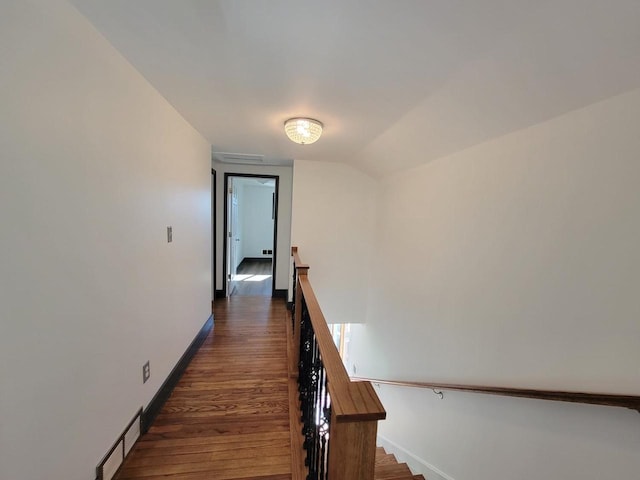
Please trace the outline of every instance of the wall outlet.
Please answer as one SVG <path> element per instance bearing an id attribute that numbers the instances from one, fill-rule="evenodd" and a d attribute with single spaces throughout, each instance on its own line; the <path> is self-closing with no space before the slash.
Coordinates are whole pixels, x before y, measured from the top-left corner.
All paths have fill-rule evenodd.
<path id="1" fill-rule="evenodd" d="M 262 252 L 263 255 L 266 255 L 267 254 L 267 250 L 265 249 L 263 249 Z"/>
<path id="2" fill-rule="evenodd" d="M 267 254 L 273 254 L 273 250 L 269 249 L 268 251 L 267 249 Z"/>
<path id="3" fill-rule="evenodd" d="M 149 381 L 150 375 L 150 363 L 148 360 L 143 366 L 142 370 L 143 372 L 143 384 L 147 382 L 148 379 Z"/>
<path id="4" fill-rule="evenodd" d="M 167 242 L 170 243 L 172 242 L 172 226 L 167 226 Z"/>

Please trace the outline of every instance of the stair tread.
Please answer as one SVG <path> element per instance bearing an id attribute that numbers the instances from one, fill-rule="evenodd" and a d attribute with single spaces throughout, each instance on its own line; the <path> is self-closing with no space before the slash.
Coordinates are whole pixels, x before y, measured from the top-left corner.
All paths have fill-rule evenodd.
<path id="1" fill-rule="evenodd" d="M 384 453 L 386 454 L 380 454 L 376 455 L 375 465 L 393 464 L 397 463 L 397 460 L 395 456 L 396 455 Z"/>
<path id="2" fill-rule="evenodd" d="M 374 476 L 374 480 L 425 480 L 425 477 L 421 475 L 413 475 L 410 473 L 408 474 L 403 475 L 388 477 L 379 477 L 376 475 Z"/>
<path id="3" fill-rule="evenodd" d="M 385 449 L 381 447 L 377 447 L 376 450 L 375 469 L 374 480 L 426 480 L 422 475 L 413 475 L 406 463 L 398 463 L 395 455 L 386 453 Z"/>
<path id="4" fill-rule="evenodd" d="M 389 477 L 385 477 L 384 480 L 425 480 L 425 478 L 421 475 L 413 475 L 409 473 L 410 474 L 397 476 Z M 374 476 L 374 480 L 376 480 L 380 477 Z"/>
<path id="5" fill-rule="evenodd" d="M 398 463 L 394 464 L 376 465 L 374 478 L 377 480 L 389 480 L 403 478 L 412 478 L 412 474 L 406 463 Z"/>
<path id="6" fill-rule="evenodd" d="M 425 480 L 425 478 L 421 475 L 413 475 L 409 473 L 410 474 L 397 476 L 389 477 L 385 477 L 384 480 Z M 374 475 L 374 480 L 376 480 L 380 477 Z"/>

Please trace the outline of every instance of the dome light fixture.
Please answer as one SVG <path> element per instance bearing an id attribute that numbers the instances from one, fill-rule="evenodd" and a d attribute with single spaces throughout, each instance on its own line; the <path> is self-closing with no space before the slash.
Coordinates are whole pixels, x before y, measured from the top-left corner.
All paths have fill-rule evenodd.
<path id="1" fill-rule="evenodd" d="M 311 144 L 317 141 L 321 136 L 323 128 L 323 124 L 315 119 L 307 118 L 297 117 L 286 120 L 284 124 L 286 134 L 290 140 L 296 143 L 304 145 Z"/>

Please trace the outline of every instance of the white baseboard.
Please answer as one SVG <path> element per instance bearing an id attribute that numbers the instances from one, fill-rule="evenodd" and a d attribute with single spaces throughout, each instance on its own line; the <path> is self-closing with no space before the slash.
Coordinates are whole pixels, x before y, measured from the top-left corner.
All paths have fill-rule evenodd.
<path id="1" fill-rule="evenodd" d="M 381 435 L 377 435 L 377 444 L 385 449 L 386 453 L 393 453 L 398 461 L 406 463 L 414 475 L 421 474 L 429 480 L 454 480 L 453 478 L 399 445 Z"/>

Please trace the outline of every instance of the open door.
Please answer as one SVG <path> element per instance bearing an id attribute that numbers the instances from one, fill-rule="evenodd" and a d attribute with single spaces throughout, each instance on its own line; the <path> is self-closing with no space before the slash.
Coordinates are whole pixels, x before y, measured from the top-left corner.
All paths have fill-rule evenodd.
<path id="1" fill-rule="evenodd" d="M 216 176 L 216 170 L 212 168 L 211 170 L 212 176 L 211 188 L 212 196 L 211 206 L 212 220 L 212 298 L 212 306 L 216 296 L 216 287 L 217 265 L 217 201 L 217 197 L 216 193 L 217 189 L 216 184 L 217 177 Z"/>
<path id="2" fill-rule="evenodd" d="M 239 262 L 240 232 L 240 227 L 238 219 L 238 196 L 233 184 L 233 177 L 228 178 L 227 203 L 228 209 L 227 216 L 228 220 L 226 233 L 228 246 L 227 251 L 228 256 L 227 261 L 227 288 L 226 295 L 230 297 L 235 287 L 235 283 L 237 280 L 237 269 Z"/>

